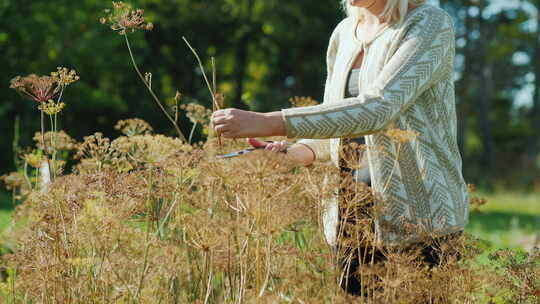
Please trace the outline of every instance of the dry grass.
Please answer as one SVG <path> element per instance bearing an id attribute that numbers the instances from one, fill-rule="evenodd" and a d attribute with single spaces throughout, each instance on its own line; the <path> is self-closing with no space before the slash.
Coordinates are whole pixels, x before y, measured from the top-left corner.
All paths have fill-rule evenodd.
<path id="1" fill-rule="evenodd" d="M 11 276 L 0 286 L 4 297 L 14 303 L 91 303 L 96 302 L 181 303 L 269 303 L 284 302 L 307 303 L 346 303 L 354 299 L 339 288 L 340 270 L 335 266 L 337 257 L 326 244 L 320 231 L 321 199 L 330 194 L 331 187 L 321 187 L 325 173 L 336 169 L 329 167 L 295 168 L 280 154 L 255 152 L 236 159 L 216 160 L 217 142 L 212 138 L 202 147 L 190 146 L 176 139 L 150 134 L 150 128 L 128 128 L 130 135 L 111 140 L 95 135 L 78 144 L 76 173 L 58 176 L 45 193 L 40 190 L 38 184 L 28 188 L 23 177 L 14 179 L 18 172 L 5 179 L 17 192 L 23 202 L 15 211 L 15 222 L 24 222 L 8 236 L 14 244 L 12 253 L 2 259 Z M 419 263 L 415 252 L 386 251 L 388 260 L 385 264 L 365 265 L 360 275 L 370 290 L 359 298 L 371 303 L 416 303 L 428 299 L 437 303 L 474 303 L 491 298 L 519 299 L 518 303 L 533 303 L 538 300 L 539 256 L 509 253 L 493 255 L 499 269 L 479 269 L 473 258 L 481 252 L 471 239 L 462 238 L 440 249 L 461 251 L 461 261 L 456 261 L 450 253 L 445 263 L 431 271 Z M 369 187 L 364 187 L 353 200 L 357 206 L 369 196 Z M 225 151 L 241 148 L 225 141 Z M 354 237 L 345 243 L 353 248 L 359 244 Z M 359 224 L 349 228 L 359 232 L 363 226 Z M 145 130 L 142 135 L 132 130 Z"/>

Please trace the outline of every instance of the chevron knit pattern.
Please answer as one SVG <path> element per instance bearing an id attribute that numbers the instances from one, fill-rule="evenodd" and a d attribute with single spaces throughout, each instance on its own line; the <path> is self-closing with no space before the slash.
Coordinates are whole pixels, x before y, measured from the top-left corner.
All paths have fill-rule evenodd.
<path id="1" fill-rule="evenodd" d="M 339 138 L 366 136 L 367 150 L 373 190 L 383 211 L 376 219 L 376 232 L 378 240 L 387 245 L 395 245 L 418 240 L 422 232 L 440 236 L 463 229 L 468 221 L 468 194 L 461 170 L 462 163 L 456 140 L 457 128 L 453 76 L 455 45 L 453 24 L 449 15 L 437 7 L 425 4 L 411 11 L 402 24 L 392 26 L 374 41 L 366 46 L 354 41 L 352 35 L 356 23 L 347 18 L 338 25 L 331 37 L 327 57 L 328 74 L 323 105 L 299 108 L 283 109 L 288 138 L 303 138 L 300 142 L 312 147 L 318 159 L 322 160 L 330 156 L 337 166 Z M 361 91 L 358 96 L 345 99 L 343 89 L 352 60 L 363 46 L 365 59 L 359 80 Z M 408 143 L 399 143 L 386 135 L 384 131 L 391 128 L 415 131 L 421 135 Z M 325 230 L 332 231 L 336 223 L 335 214 L 326 214 Z M 325 204 L 336 204 L 336 198 Z M 327 210 L 336 210 L 335 206 L 330 206 Z M 327 235 L 327 239 L 332 243 L 332 236 Z"/>

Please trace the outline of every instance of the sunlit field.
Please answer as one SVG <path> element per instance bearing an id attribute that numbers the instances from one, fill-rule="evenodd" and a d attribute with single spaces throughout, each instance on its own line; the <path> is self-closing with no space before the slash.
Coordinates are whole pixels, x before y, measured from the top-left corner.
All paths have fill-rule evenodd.
<path id="1" fill-rule="evenodd" d="M 58 115 L 70 115 L 63 93 L 81 79 L 75 69 L 60 67 L 46 75 L 15 76 L 9 86 L 35 105 L 35 119 L 41 123 L 28 147 L 20 147 L 14 139 L 15 170 L 0 177 L 5 192 L 0 192 L 0 301 L 4 303 L 393 303 L 540 303 L 540 193 L 494 192 L 477 191 L 470 185 L 470 221 L 465 234 L 446 240 L 437 249 L 439 260 L 436 267 L 426 267 L 418 247 L 392 248 L 379 244 L 374 232 L 376 213 L 384 209 L 384 201 L 366 184 L 356 183 L 353 197 L 340 200 L 340 207 L 354 215 L 353 221 L 339 223 L 345 233 L 338 234 L 337 247 L 330 247 L 324 238 L 322 228 L 323 203 L 348 181 L 337 178 L 339 171 L 333 164 L 318 162 L 310 167 L 297 166 L 284 154 L 258 150 L 232 158 L 220 158 L 224 154 L 246 148 L 246 141 L 226 139 L 215 133 L 210 123 L 211 113 L 224 107 L 225 97 L 216 81 L 215 60 L 200 57 L 187 39 L 182 40 L 194 56 L 211 101 L 211 107 L 206 107 L 176 92 L 173 96 L 161 97 L 156 93 L 151 74 L 140 69 L 129 40 L 131 32 L 152 30 L 155 25 L 145 20 L 144 11 L 121 2 L 114 2 L 99 21 L 113 31 L 126 47 L 126 56 L 147 92 L 154 110 L 160 112 L 172 131 L 167 135 L 156 132 L 151 124 L 139 118 L 126 118 L 115 123 L 116 136 L 109 136 L 94 131 L 78 140 L 72 137 L 69 125 L 61 130 Z M 339 263 L 353 256 L 361 248 L 382 251 L 386 259 L 378 264 L 359 256 L 364 265 L 354 274 L 362 283 L 363 288 L 358 296 L 347 295 L 340 286 L 343 276 Z M 415 130 L 388 129 L 381 131 L 397 152 L 420 135 Z M 310 97 L 292 97 L 290 107 L 301 107 L 318 103 Z M 423 230 L 416 225 L 401 223 L 405 233 Z M 435 245 L 434 235 L 422 235 L 422 245 Z M 190 123 L 189 128 L 180 124 L 181 116 Z M 366 217 L 365 207 L 373 203 L 374 207 Z M 202 140 L 196 142 L 193 135 L 197 129 Z M 390 153 L 384 146 L 374 153 Z"/>

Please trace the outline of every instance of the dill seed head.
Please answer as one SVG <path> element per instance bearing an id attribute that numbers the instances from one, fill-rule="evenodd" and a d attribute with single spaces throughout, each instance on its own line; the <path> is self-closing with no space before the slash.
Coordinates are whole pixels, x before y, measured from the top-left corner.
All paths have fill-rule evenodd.
<path id="1" fill-rule="evenodd" d="M 394 141 L 398 143 L 406 143 L 411 141 L 415 139 L 420 135 L 418 132 L 411 130 L 391 129 L 390 129 L 385 132 L 385 135 L 389 137 Z"/>
<path id="2" fill-rule="evenodd" d="M 296 96 L 289 99 L 290 102 L 293 107 L 302 107 L 318 105 L 320 103 L 314 99 L 310 97 L 306 97 Z"/>
<path id="3" fill-rule="evenodd" d="M 18 76 L 14 78 L 10 81 L 10 88 L 15 89 L 19 93 L 24 96 L 39 103 L 43 103 L 55 98 L 60 91 L 57 81 L 53 77 L 47 76 L 39 76 L 35 74 L 32 74 L 24 77 Z"/>
<path id="4" fill-rule="evenodd" d="M 49 131 L 44 134 L 47 149 L 46 153 L 51 153 L 55 150 L 56 151 L 71 151 L 76 149 L 76 142 L 73 138 L 63 131 L 53 132 L 54 131 Z M 36 132 L 33 138 L 35 144 L 38 149 L 43 150 L 44 148 L 42 144 L 42 137 L 40 132 Z"/>
<path id="5" fill-rule="evenodd" d="M 149 134 L 153 132 L 153 128 L 145 121 L 137 118 L 132 118 L 134 119 L 121 120 L 116 123 L 115 129 L 118 130 L 125 135 L 128 136 L 140 135 Z"/>
<path id="6" fill-rule="evenodd" d="M 212 114 L 212 110 L 208 109 L 201 105 L 193 103 L 188 103 L 190 104 L 182 104 L 180 107 L 181 109 L 186 111 L 188 113 L 185 115 L 189 118 L 192 123 L 198 123 L 204 125 L 208 124 L 210 122 L 210 118 Z"/>
<path id="7" fill-rule="evenodd" d="M 79 80 L 80 78 L 77 74 L 75 70 L 70 70 L 64 67 L 57 67 L 57 71 L 55 72 L 51 72 L 51 77 L 52 77 L 54 81 L 56 81 L 59 86 L 65 87 Z"/>
<path id="8" fill-rule="evenodd" d="M 42 154 L 41 153 L 37 153 L 37 151 L 35 151 L 31 153 L 25 154 L 22 156 L 23 160 L 27 163 L 32 167 L 36 168 L 40 168 L 42 163 L 44 160 L 44 158 Z"/>
<path id="9" fill-rule="evenodd" d="M 61 102 L 55 102 L 55 101 L 51 99 L 46 102 L 39 104 L 38 109 L 43 111 L 47 114 L 50 115 L 54 115 L 60 112 L 64 109 L 65 105 L 65 103 Z"/>
<path id="10" fill-rule="evenodd" d="M 135 9 L 129 4 L 127 4 L 121 1 L 117 2 L 113 1 L 112 4 L 112 9 L 105 9 L 106 16 L 101 18 L 100 19 L 100 23 L 104 24 L 109 25 L 112 30 L 117 31 L 121 35 L 125 35 L 129 31 L 133 32 L 139 29 L 148 30 L 152 30 L 154 26 L 152 23 L 146 22 L 144 15 L 144 10 L 140 9 Z"/>
<path id="11" fill-rule="evenodd" d="M 7 190 L 12 190 L 17 188 L 24 184 L 24 175 L 19 172 L 11 172 L 11 173 L 1 176 L 0 175 L 0 179 L 6 186 Z"/>

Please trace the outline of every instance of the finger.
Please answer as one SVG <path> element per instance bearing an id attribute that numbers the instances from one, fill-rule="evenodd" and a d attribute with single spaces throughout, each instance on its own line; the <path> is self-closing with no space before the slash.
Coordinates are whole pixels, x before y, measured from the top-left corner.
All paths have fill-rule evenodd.
<path id="1" fill-rule="evenodd" d="M 211 118 L 212 116 L 212 119 L 223 116 L 224 116 L 227 114 L 223 111 L 225 110 L 220 110 L 213 112 Z"/>
<path id="2" fill-rule="evenodd" d="M 280 148 L 280 146 L 279 142 L 274 142 L 276 143 L 273 143 L 271 148 L 270 151 L 275 152 L 279 152 Z"/>
<path id="3" fill-rule="evenodd" d="M 271 151 L 272 149 L 274 144 L 272 143 L 270 143 L 265 146 L 265 150 Z"/>
<path id="4" fill-rule="evenodd" d="M 236 134 L 234 132 L 230 131 L 226 131 L 220 134 L 225 138 L 237 138 Z"/>
<path id="5" fill-rule="evenodd" d="M 227 120 L 227 117 L 225 116 L 219 116 L 221 117 L 217 117 L 212 120 L 213 124 L 216 125 L 224 124 Z"/>
<path id="6" fill-rule="evenodd" d="M 224 134 L 224 133 L 229 131 L 229 130 L 228 126 L 222 124 L 220 125 L 216 125 L 214 126 L 214 130 L 219 133 Z"/>

